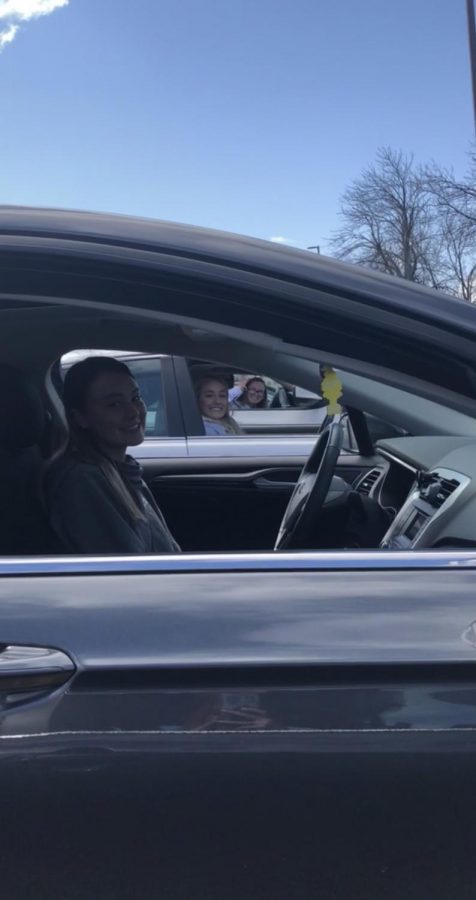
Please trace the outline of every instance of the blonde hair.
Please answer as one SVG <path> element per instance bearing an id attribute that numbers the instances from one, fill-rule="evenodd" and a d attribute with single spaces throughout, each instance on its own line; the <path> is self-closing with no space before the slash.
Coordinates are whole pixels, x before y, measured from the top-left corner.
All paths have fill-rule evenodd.
<path id="1" fill-rule="evenodd" d="M 209 374 L 201 377 L 194 385 L 197 401 L 200 408 L 200 395 L 206 384 L 213 381 L 217 382 L 222 385 L 226 390 L 228 399 L 228 386 L 225 378 L 219 375 Z M 243 434 L 242 430 L 230 413 L 229 407 L 227 398 L 227 413 L 219 420 L 230 433 L 239 434 Z M 202 414 L 203 418 L 209 418 L 207 417 Z"/>

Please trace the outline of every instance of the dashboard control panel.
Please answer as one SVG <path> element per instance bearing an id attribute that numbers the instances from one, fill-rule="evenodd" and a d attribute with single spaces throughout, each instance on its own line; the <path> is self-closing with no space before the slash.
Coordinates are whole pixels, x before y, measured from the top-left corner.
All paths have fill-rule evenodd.
<path id="1" fill-rule="evenodd" d="M 416 479 L 404 504 L 385 535 L 381 543 L 382 548 L 406 550 L 428 545 L 424 539 L 429 536 L 431 525 L 453 505 L 471 480 L 465 475 L 449 470 L 441 468 L 437 470 L 424 471 L 416 473 Z"/>

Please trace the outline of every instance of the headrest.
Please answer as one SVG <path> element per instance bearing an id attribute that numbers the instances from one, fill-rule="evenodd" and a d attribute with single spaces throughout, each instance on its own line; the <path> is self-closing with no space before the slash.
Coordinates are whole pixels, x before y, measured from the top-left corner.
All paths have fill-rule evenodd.
<path id="1" fill-rule="evenodd" d="M 7 364 L 0 363 L 0 450 L 17 450 L 27 448 L 39 443 L 42 436 L 45 424 L 45 414 L 39 393 L 33 385 L 22 372 Z"/>

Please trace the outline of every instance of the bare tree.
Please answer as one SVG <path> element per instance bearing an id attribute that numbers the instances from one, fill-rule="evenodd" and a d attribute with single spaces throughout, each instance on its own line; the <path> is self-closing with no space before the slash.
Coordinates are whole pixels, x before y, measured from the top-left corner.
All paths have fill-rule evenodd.
<path id="1" fill-rule="evenodd" d="M 467 220 L 449 210 L 444 214 L 440 216 L 440 225 L 444 242 L 445 255 L 443 264 L 446 278 L 444 286 L 447 291 L 470 302 L 476 302 L 476 255 L 475 228 Z"/>
<path id="2" fill-rule="evenodd" d="M 473 150 L 468 174 L 463 180 L 457 180 L 451 171 L 442 169 L 433 164 L 425 168 L 424 175 L 427 191 L 431 197 L 434 210 L 435 221 L 438 225 L 444 250 L 444 267 L 447 281 L 446 289 L 470 302 L 476 302 L 476 151 Z"/>
<path id="3" fill-rule="evenodd" d="M 441 168 L 434 164 L 427 166 L 424 171 L 424 176 L 427 191 L 431 193 L 440 211 L 448 212 L 464 221 L 470 226 L 476 227 L 476 150 L 472 150 L 468 174 L 464 179 L 458 180 L 451 170 Z"/>
<path id="4" fill-rule="evenodd" d="M 436 229 L 432 209 L 432 200 L 420 171 L 415 168 L 412 158 L 388 148 L 378 150 L 376 163 L 370 166 L 344 193 L 341 203 L 342 226 L 335 234 L 331 242 L 332 251 L 341 259 L 347 259 L 406 279 L 439 287 L 443 287 L 443 275 L 441 263 L 441 236 Z"/>

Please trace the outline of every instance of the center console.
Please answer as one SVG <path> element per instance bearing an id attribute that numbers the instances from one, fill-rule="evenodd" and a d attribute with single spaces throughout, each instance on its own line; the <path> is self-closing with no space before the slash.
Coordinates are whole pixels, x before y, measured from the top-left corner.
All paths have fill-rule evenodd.
<path id="1" fill-rule="evenodd" d="M 389 549 L 406 550 L 431 545 L 431 537 L 429 533 L 437 519 L 444 514 L 456 500 L 470 481 L 468 477 L 459 473 L 445 469 L 439 469 L 418 473 L 415 482 L 405 502 L 384 537 L 380 546 Z M 424 541 L 424 537 L 430 540 L 430 545 Z"/>

